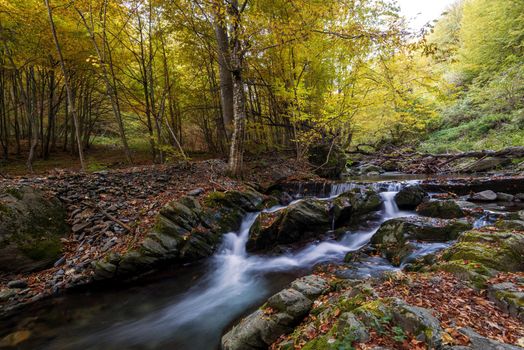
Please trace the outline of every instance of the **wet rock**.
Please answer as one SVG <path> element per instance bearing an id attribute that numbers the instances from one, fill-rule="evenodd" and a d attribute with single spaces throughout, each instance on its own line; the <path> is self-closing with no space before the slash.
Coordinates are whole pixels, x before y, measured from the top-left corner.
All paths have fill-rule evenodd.
<path id="1" fill-rule="evenodd" d="M 418 214 L 428 217 L 448 219 L 459 218 L 464 217 L 465 215 L 461 208 L 455 201 L 451 200 L 444 201 L 433 201 L 422 203 L 418 206 L 416 210 Z"/>
<path id="2" fill-rule="evenodd" d="M 383 223 L 371 240 L 371 243 L 389 260 L 395 265 L 399 266 L 403 259 L 415 250 L 416 246 L 409 241 L 443 242 L 456 239 L 460 233 L 471 228 L 471 224 L 464 221 L 453 219 L 452 220 L 421 217 L 404 217 L 389 220 Z"/>
<path id="3" fill-rule="evenodd" d="M 307 276 L 296 281 L 288 288 L 276 294 L 269 298 L 266 304 L 242 320 L 227 333 L 222 338 L 222 349 L 227 350 L 254 349 L 266 349 L 282 335 L 291 332 L 294 326 L 298 324 L 307 314 L 313 305 L 313 299 L 321 294 L 329 291 L 329 284 L 321 278 L 316 276 Z"/>
<path id="4" fill-rule="evenodd" d="M 411 185 L 405 187 L 398 192 L 395 196 L 395 201 L 400 209 L 414 209 L 420 204 L 428 200 L 429 200 L 429 195 L 418 185 Z"/>
<path id="5" fill-rule="evenodd" d="M 17 289 L 22 289 L 27 288 L 28 284 L 26 280 L 14 280 L 9 282 L 8 281 L 7 286 L 8 288 Z"/>
<path id="6" fill-rule="evenodd" d="M 485 201 L 490 202 L 488 201 L 493 201 L 497 200 L 497 195 L 494 191 L 490 190 L 487 190 L 473 194 L 470 198 L 470 200 L 475 201 Z"/>
<path id="7" fill-rule="evenodd" d="M 307 239 L 317 234 L 324 233 L 324 230 L 330 227 L 329 203 L 322 201 L 309 199 L 305 199 L 284 209 L 274 213 L 262 213 L 257 219 L 251 229 L 248 244 L 248 250 L 264 249 L 275 245 L 292 243 Z"/>
<path id="8" fill-rule="evenodd" d="M 354 222 L 359 219 L 363 215 L 378 210 L 382 204 L 382 200 L 378 193 L 372 189 L 368 188 L 369 189 L 354 189 L 341 194 L 335 199 L 333 201 L 331 210 L 336 226 L 350 222 Z"/>
<path id="9" fill-rule="evenodd" d="M 462 262 L 475 263 L 481 266 L 499 271 L 505 271 L 509 272 L 524 271 L 524 261 L 521 256 L 524 256 L 524 234 L 516 232 L 493 232 L 471 231 L 462 235 L 456 244 L 444 251 L 442 258 L 446 261 L 457 261 Z"/>
<path id="10" fill-rule="evenodd" d="M 508 282 L 491 285 L 489 285 L 487 291 L 488 298 L 498 306 L 502 310 L 512 316 L 519 319 L 524 323 L 524 290 L 523 292 L 524 282 L 517 285 L 513 283 Z"/>
<path id="11" fill-rule="evenodd" d="M 117 277 L 126 277 L 142 273 L 160 263 L 170 260 L 181 262 L 192 262 L 210 256 L 220 244 L 223 234 L 238 229 L 243 218 L 247 212 L 258 210 L 262 205 L 263 199 L 261 194 L 252 190 L 243 192 L 235 191 L 211 193 L 202 199 L 203 206 L 195 197 L 186 196 L 167 204 L 160 210 L 153 227 L 136 249 L 129 251 L 121 257 L 113 259 L 106 257 L 94 263 L 95 278 L 99 280 Z M 119 241 L 117 237 L 113 237 L 105 243 L 103 249 L 108 250 Z"/>
<path id="12" fill-rule="evenodd" d="M 7 187 L 0 191 L 0 270 L 12 272 L 25 272 L 39 270 L 51 266 L 59 258 L 62 247 L 60 239 L 66 235 L 69 229 L 66 223 L 66 213 L 65 209 L 58 199 L 45 196 L 43 192 L 27 186 Z"/>

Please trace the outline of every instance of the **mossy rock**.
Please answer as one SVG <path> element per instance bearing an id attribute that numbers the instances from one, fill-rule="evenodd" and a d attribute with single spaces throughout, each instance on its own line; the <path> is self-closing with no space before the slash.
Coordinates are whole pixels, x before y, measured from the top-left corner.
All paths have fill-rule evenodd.
<path id="1" fill-rule="evenodd" d="M 306 199 L 274 213 L 261 213 L 250 230 L 250 237 L 247 245 L 249 250 L 266 249 L 279 244 L 289 244 L 305 240 L 319 234 L 323 234 L 331 225 L 328 202 L 311 199 Z"/>
<path id="2" fill-rule="evenodd" d="M 447 219 L 460 218 L 465 216 L 464 212 L 456 202 L 452 200 L 448 200 L 444 201 L 433 201 L 421 203 L 416 210 L 418 214 L 427 217 Z"/>
<path id="3" fill-rule="evenodd" d="M 335 222 L 337 226 L 342 224 L 358 222 L 362 215 L 381 209 L 382 200 L 378 193 L 372 189 L 353 189 L 342 194 L 333 200 L 332 209 Z"/>
<path id="4" fill-rule="evenodd" d="M 488 280 L 496 275 L 497 271 L 480 263 L 461 260 L 454 260 L 450 261 L 443 261 L 429 268 L 432 271 L 445 271 L 454 274 L 458 278 L 469 283 L 473 287 L 478 290 L 484 289 Z"/>
<path id="5" fill-rule="evenodd" d="M 400 209 L 406 209 L 410 210 L 414 209 L 419 205 L 424 202 L 429 200 L 429 194 L 418 185 L 411 185 L 403 188 L 395 195 L 394 199 L 396 203 Z"/>
<path id="6" fill-rule="evenodd" d="M 498 246 L 496 245 L 482 244 L 470 242 L 460 242 L 448 249 L 443 253 L 442 258 L 447 261 L 457 260 L 480 263 L 487 267 L 500 271 L 514 272 L 523 270 L 523 266 L 522 255 L 518 255 L 507 246 L 502 245 Z"/>
<path id="7" fill-rule="evenodd" d="M 458 220 L 437 219 L 422 217 L 404 217 L 389 220 L 383 223 L 371 240 L 372 244 L 379 249 L 383 256 L 398 266 L 402 261 L 406 257 L 416 248 L 410 241 L 444 242 L 456 239 L 460 233 L 471 228 L 470 224 L 464 221 Z"/>
<path id="8" fill-rule="evenodd" d="M 48 198 L 42 191 L 26 186 L 8 187 L 0 192 L 0 270 L 11 272 L 25 272 L 43 269 L 53 264 L 60 256 L 62 248 L 61 238 L 69 232 L 69 228 L 66 222 L 66 210 L 59 200 L 55 198 Z"/>

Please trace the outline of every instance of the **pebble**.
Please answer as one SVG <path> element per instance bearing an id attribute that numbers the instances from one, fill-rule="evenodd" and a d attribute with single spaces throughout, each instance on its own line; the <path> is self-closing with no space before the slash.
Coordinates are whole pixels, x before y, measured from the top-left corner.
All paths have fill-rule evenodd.
<path id="1" fill-rule="evenodd" d="M 22 289 L 27 288 L 28 284 L 27 281 L 23 280 L 15 280 L 8 282 L 7 287 L 8 285 L 8 288 Z"/>

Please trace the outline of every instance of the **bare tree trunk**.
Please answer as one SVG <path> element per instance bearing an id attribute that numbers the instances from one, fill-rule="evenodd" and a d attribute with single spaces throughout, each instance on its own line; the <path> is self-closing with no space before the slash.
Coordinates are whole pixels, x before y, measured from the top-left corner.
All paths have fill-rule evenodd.
<path id="1" fill-rule="evenodd" d="M 244 53 L 241 46 L 241 12 L 245 6 L 245 2 L 240 10 L 238 0 L 231 0 L 229 7 L 229 12 L 232 17 L 232 23 L 231 27 L 232 37 L 232 42 L 231 63 L 233 78 L 234 125 L 234 129 L 231 142 L 228 169 L 229 173 L 233 176 L 238 177 L 242 177 L 245 128 L 246 116 L 245 103 L 244 84 L 242 74 L 243 73 Z"/>
<path id="2" fill-rule="evenodd" d="M 215 11 L 214 28 L 218 51 L 218 60 L 220 83 L 220 91 L 222 112 L 222 116 L 227 138 L 230 139 L 232 134 L 234 113 L 233 88 L 233 79 L 230 66 L 229 65 L 230 60 L 229 41 L 228 35 L 225 26 L 225 21 L 224 17 L 218 9 Z"/>
<path id="3" fill-rule="evenodd" d="M 59 57 L 60 64 L 64 79 L 64 84 L 66 88 L 67 97 L 69 104 L 70 112 L 72 116 L 75 130 L 75 134 L 78 146 L 78 153 L 80 160 L 81 168 L 83 172 L 85 169 L 85 165 L 83 151 L 81 142 L 80 133 L 74 102 L 70 85 L 68 73 L 66 69 L 65 64 L 60 45 L 58 39 L 50 5 L 49 0 L 45 0 L 45 4 L 48 12 L 49 19 L 54 41 Z"/>

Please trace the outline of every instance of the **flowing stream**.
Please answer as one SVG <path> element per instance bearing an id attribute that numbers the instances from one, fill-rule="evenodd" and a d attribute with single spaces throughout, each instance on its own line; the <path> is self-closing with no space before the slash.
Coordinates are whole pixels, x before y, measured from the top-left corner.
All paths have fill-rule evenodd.
<path id="1" fill-rule="evenodd" d="M 391 185 L 386 192 L 380 193 L 385 203 L 380 217 L 366 228 L 346 233 L 339 241 L 317 241 L 297 251 L 275 256 L 252 255 L 246 252 L 249 230 L 259 214 L 251 213 L 245 217 L 239 231 L 226 234 L 221 249 L 200 269 L 191 267 L 171 278 L 164 278 L 146 284 L 109 292 L 82 293 L 64 296 L 20 315 L 10 325 L 11 331 L 27 327 L 33 333 L 29 341 L 22 343 L 19 348 L 36 349 L 182 349 L 211 350 L 219 348 L 220 337 L 231 323 L 257 306 L 273 293 L 281 289 L 294 278 L 309 273 L 315 264 L 342 260 L 346 253 L 360 249 L 367 244 L 382 222 L 391 218 L 415 214 L 399 211 L 393 199 L 400 185 Z M 373 270 L 394 269 L 382 261 L 371 260 L 357 267 L 363 275 L 371 274 Z M 419 250 L 425 252 L 443 248 L 424 245 Z M 349 189 L 342 187 L 332 191 L 331 198 Z M 270 211 L 280 210 L 285 207 L 274 207 Z"/>

